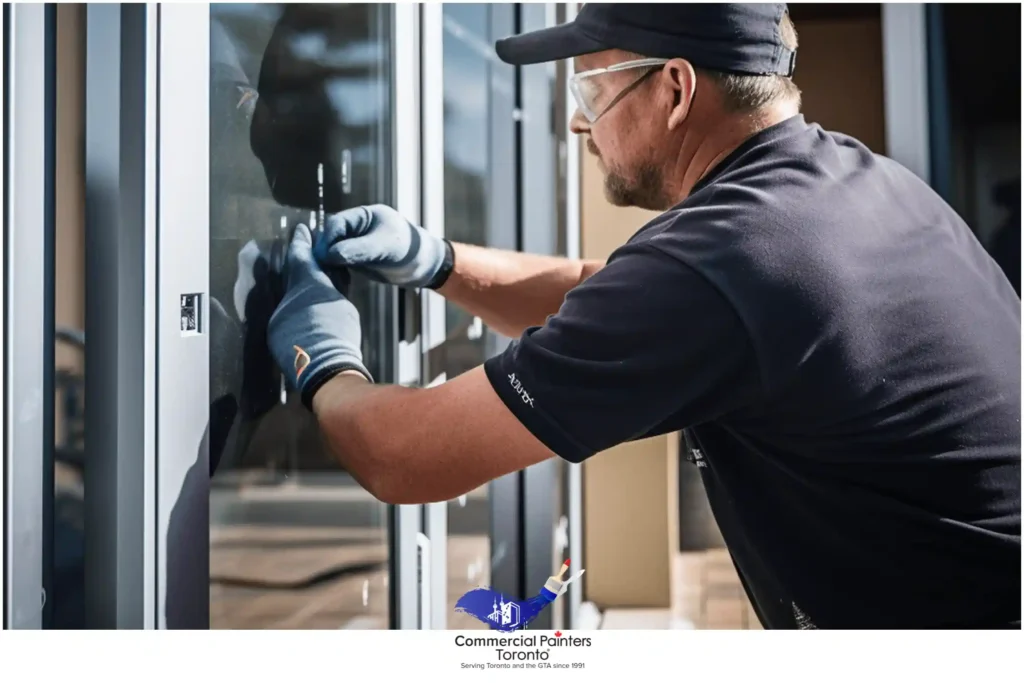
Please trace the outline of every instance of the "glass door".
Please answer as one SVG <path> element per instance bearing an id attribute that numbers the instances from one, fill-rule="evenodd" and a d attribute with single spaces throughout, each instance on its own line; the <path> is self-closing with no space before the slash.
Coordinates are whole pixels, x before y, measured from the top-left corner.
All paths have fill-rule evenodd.
<path id="1" fill-rule="evenodd" d="M 161 251 L 161 269 L 174 271 L 178 280 L 162 279 L 161 303 L 175 305 L 175 328 L 160 352 L 161 366 L 190 353 L 185 348 L 204 336 L 201 380 L 209 389 L 204 409 L 206 459 L 192 457 L 179 489 L 168 494 L 183 518 L 209 525 L 203 570 L 172 586 L 173 569 L 199 552 L 168 520 L 167 615 L 176 590 L 202 601 L 204 614 L 186 615 L 168 627 L 185 627 L 205 617 L 209 628 L 386 629 L 419 626 L 417 554 L 418 506 L 387 507 L 366 491 L 324 450 L 314 418 L 285 387 L 265 344 L 267 322 L 282 294 L 280 275 L 291 232 L 300 222 L 315 228 L 327 213 L 369 203 L 407 204 L 419 174 L 402 174 L 400 168 L 417 168 L 418 118 L 412 124 L 398 112 L 412 108 L 395 86 L 416 69 L 419 55 L 400 46 L 395 34 L 415 30 L 416 14 L 387 4 L 253 4 L 202 7 L 162 6 L 161 130 L 184 132 L 196 115 L 194 97 L 203 101 L 202 132 L 160 151 L 164 164 L 203 159 L 188 178 L 173 172 L 163 197 L 208 198 L 199 212 L 161 222 L 161 244 L 174 242 L 175 248 Z M 419 333 L 400 323 L 397 291 L 355 277 L 350 294 L 362 315 L 365 363 L 380 382 L 401 382 L 419 369 L 406 367 L 403 339 Z M 167 430 L 187 410 L 185 393 L 166 396 L 159 412 Z M 203 41 L 210 51 L 187 79 L 184 64 Z M 167 367 L 160 377 L 179 384 L 187 379 Z M 201 232 L 170 227 L 200 220 Z"/>

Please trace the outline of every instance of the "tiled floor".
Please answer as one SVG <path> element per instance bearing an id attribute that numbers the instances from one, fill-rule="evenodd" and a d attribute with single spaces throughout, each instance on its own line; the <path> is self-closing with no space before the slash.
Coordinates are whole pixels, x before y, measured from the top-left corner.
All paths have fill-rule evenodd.
<path id="1" fill-rule="evenodd" d="M 631 629 L 728 629 L 733 630 L 762 629 L 746 596 L 727 552 L 723 548 L 703 551 L 679 553 L 675 563 L 674 604 L 671 609 L 653 610 L 610 609 L 605 611 L 601 626 L 602 630 Z"/>

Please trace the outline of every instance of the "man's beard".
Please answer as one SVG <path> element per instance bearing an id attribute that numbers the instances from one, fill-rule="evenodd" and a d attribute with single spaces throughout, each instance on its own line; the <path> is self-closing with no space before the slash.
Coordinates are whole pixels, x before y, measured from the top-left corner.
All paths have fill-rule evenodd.
<path id="1" fill-rule="evenodd" d="M 662 210 L 665 206 L 663 194 L 662 175 L 659 169 L 652 164 L 645 162 L 638 167 L 633 180 L 628 180 L 624 175 L 605 165 L 604 193 L 608 202 L 615 206 L 628 207 L 636 207 L 649 210 Z M 601 159 L 599 152 L 592 140 L 588 140 L 587 145 L 590 152 Z"/>
<path id="2" fill-rule="evenodd" d="M 665 207 L 662 195 L 662 183 L 660 171 L 652 165 L 645 163 L 637 169 L 635 180 L 629 182 L 620 174 L 610 169 L 606 173 L 604 187 L 605 197 L 612 205 L 624 207 L 636 207 L 648 210 L 661 210 Z"/>

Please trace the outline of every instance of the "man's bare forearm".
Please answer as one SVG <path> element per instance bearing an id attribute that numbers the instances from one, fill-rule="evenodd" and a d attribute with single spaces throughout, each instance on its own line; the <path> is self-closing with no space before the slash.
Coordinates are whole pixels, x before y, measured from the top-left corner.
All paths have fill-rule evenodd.
<path id="1" fill-rule="evenodd" d="M 508 337 L 518 337 L 528 327 L 543 324 L 547 317 L 557 312 L 568 292 L 603 267 L 604 262 L 575 260 L 557 257 L 536 255 L 461 244 L 454 244 L 455 269 L 439 292 L 448 300 L 481 319 L 491 328 Z"/>
<path id="2" fill-rule="evenodd" d="M 555 456 L 518 421 L 494 391 L 480 365 L 437 387 L 421 388 L 370 384 L 359 372 L 345 372 L 329 380 L 316 393 L 311 403 L 327 448 L 351 476 L 378 499 L 391 504 L 421 504 L 451 500 L 497 478 Z M 480 443 L 489 446 L 481 451 Z"/>

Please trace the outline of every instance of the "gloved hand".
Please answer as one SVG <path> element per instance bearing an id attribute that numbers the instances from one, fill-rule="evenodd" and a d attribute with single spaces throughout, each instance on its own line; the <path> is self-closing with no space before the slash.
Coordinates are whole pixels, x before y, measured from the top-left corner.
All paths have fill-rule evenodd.
<path id="1" fill-rule="evenodd" d="M 407 220 L 395 210 L 385 205 L 360 206 L 326 217 L 323 232 L 314 251 L 317 261 L 325 266 L 343 266 L 364 274 L 374 280 L 403 287 L 436 289 L 443 284 L 454 265 L 450 244 Z"/>
<path id="2" fill-rule="evenodd" d="M 285 266 L 285 291 L 283 299 L 270 319 L 268 327 L 268 345 L 290 388 L 299 392 L 305 406 L 311 410 L 313 394 L 325 383 L 343 370 L 356 370 L 372 382 L 372 377 L 363 364 L 361 345 L 362 340 L 359 314 L 355 306 L 345 297 L 348 287 L 348 273 L 343 269 L 332 269 L 332 278 L 313 258 L 313 238 L 305 225 L 298 225 L 292 238 Z"/>

